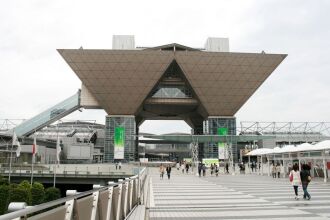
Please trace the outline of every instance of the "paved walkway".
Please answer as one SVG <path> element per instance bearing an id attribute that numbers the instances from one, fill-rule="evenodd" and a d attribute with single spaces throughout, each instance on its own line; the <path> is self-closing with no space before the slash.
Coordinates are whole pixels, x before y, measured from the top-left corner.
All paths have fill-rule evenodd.
<path id="1" fill-rule="evenodd" d="M 312 200 L 308 201 L 302 199 L 302 196 L 297 202 L 294 198 L 294 193 L 292 187 L 287 179 L 273 179 L 267 176 L 247 175 L 221 175 L 218 177 L 204 177 L 200 178 L 192 175 L 182 174 L 175 169 L 169 181 L 166 176 L 163 180 L 160 180 L 158 172 L 155 168 L 152 172 L 152 204 L 149 215 L 151 220 L 175 219 L 182 220 L 188 220 L 234 219 L 240 220 L 247 219 L 279 219 L 319 220 L 330 219 L 330 185 L 319 182 L 312 182 L 309 188 Z M 301 195 L 303 189 L 299 188 Z"/>

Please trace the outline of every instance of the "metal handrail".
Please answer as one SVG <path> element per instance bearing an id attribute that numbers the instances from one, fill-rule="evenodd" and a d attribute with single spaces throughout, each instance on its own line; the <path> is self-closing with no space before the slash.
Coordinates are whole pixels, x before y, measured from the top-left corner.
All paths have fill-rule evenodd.
<path id="1" fill-rule="evenodd" d="M 103 191 L 109 189 L 109 187 L 117 187 L 122 184 L 130 181 L 133 180 L 137 179 L 144 174 L 146 168 L 144 168 L 140 171 L 140 175 L 136 175 L 116 183 L 112 183 L 107 186 L 83 192 L 77 193 L 79 194 L 69 196 L 45 203 L 39 205 L 27 207 L 27 208 L 13 212 L 5 214 L 0 216 L 0 220 L 4 220 L 20 218 L 20 217 L 29 215 L 34 213 L 39 212 L 52 207 L 59 205 L 63 205 L 67 202 L 71 200 L 77 200 L 84 197 L 92 195 L 97 192 Z M 130 212 L 133 210 L 137 204 L 130 210 Z M 140 189 L 140 193 L 144 192 Z"/>
<path id="2" fill-rule="evenodd" d="M 95 189 L 80 193 L 76 195 L 69 196 L 52 201 L 38 205 L 29 207 L 25 209 L 20 210 L 10 213 L 5 214 L 0 216 L 0 220 L 5 220 L 17 218 L 23 216 L 27 216 L 25 215 L 31 214 L 35 212 L 41 211 L 48 208 L 58 205 L 60 205 L 70 200 L 77 199 L 90 195 L 97 191 L 101 191 L 106 189 L 109 187 L 104 187 L 96 189 Z M 118 186 L 118 183 L 115 185 Z"/>

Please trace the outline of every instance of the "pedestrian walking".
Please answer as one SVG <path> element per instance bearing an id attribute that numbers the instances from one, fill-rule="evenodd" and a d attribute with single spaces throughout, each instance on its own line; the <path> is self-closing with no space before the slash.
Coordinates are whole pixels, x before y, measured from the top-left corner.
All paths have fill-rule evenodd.
<path id="1" fill-rule="evenodd" d="M 185 168 L 185 164 L 183 163 L 182 162 L 181 167 L 182 172 L 184 175 Z"/>
<path id="2" fill-rule="evenodd" d="M 296 163 L 293 167 L 293 171 L 292 169 L 289 176 L 290 180 L 290 181 L 294 189 L 295 197 L 296 201 L 297 200 L 299 199 L 298 192 L 298 188 L 301 183 L 300 173 L 298 169 L 299 168 L 297 164 Z"/>
<path id="3" fill-rule="evenodd" d="M 160 175 L 160 179 L 163 179 L 164 174 L 165 170 L 164 166 L 161 164 L 159 169 Z"/>
<path id="4" fill-rule="evenodd" d="M 210 167 L 211 172 L 211 176 L 213 176 L 214 169 L 214 165 L 212 163 Z"/>
<path id="5" fill-rule="evenodd" d="M 203 177 L 204 176 L 205 178 L 206 172 L 206 167 L 204 163 L 202 166 Z"/>
<path id="6" fill-rule="evenodd" d="M 218 177 L 219 172 L 219 168 L 218 165 L 216 165 L 215 170 L 216 177 Z"/>
<path id="7" fill-rule="evenodd" d="M 118 162 L 115 163 L 116 171 L 118 168 Z"/>
<path id="8" fill-rule="evenodd" d="M 279 164 L 277 164 L 276 169 L 277 174 L 277 178 L 280 178 L 281 170 L 281 165 Z"/>
<path id="9" fill-rule="evenodd" d="M 275 178 L 276 178 L 276 167 L 273 163 L 272 168 L 272 177 Z"/>
<path id="10" fill-rule="evenodd" d="M 254 171 L 255 166 L 253 162 L 251 164 L 251 169 L 253 173 Z"/>
<path id="11" fill-rule="evenodd" d="M 119 171 L 121 169 L 122 165 L 122 163 L 120 162 L 118 163 Z"/>
<path id="12" fill-rule="evenodd" d="M 189 164 L 187 162 L 185 166 L 186 170 L 187 175 L 189 171 Z"/>
<path id="13" fill-rule="evenodd" d="M 170 178 L 171 171 L 171 167 L 169 164 L 166 169 L 167 174 L 168 178 L 169 181 Z"/>
<path id="14" fill-rule="evenodd" d="M 225 168 L 227 174 L 229 174 L 229 167 L 228 163 L 226 163 Z"/>
<path id="15" fill-rule="evenodd" d="M 311 199 L 311 197 L 308 191 L 307 190 L 308 184 L 310 183 L 311 179 L 310 173 L 310 169 L 309 165 L 305 164 L 303 164 L 302 167 L 302 172 L 301 170 L 300 175 L 302 186 L 304 193 L 303 198 L 309 200 Z"/>
<path id="16" fill-rule="evenodd" d="M 200 162 L 198 165 L 198 172 L 200 178 L 201 176 L 202 168 L 202 164 Z"/>
<path id="17" fill-rule="evenodd" d="M 179 170 L 180 166 L 179 162 L 177 162 L 176 165 L 177 170 Z"/>

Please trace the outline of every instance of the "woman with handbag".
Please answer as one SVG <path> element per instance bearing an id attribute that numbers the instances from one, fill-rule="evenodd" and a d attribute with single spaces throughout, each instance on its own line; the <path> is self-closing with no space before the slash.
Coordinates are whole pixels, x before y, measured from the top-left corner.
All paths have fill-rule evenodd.
<path id="1" fill-rule="evenodd" d="M 307 190 L 308 185 L 311 180 L 310 171 L 310 169 L 309 165 L 305 164 L 303 164 L 302 167 L 302 171 L 300 172 L 300 176 L 302 184 L 302 189 L 303 187 L 304 194 L 303 198 L 309 200 L 311 199 L 311 197 Z"/>
<path id="2" fill-rule="evenodd" d="M 294 170 L 291 170 L 289 177 L 294 189 L 295 194 L 295 198 L 296 200 L 300 199 L 298 197 L 298 187 L 301 183 L 300 173 L 298 169 L 298 164 L 294 164 L 293 169 Z"/>

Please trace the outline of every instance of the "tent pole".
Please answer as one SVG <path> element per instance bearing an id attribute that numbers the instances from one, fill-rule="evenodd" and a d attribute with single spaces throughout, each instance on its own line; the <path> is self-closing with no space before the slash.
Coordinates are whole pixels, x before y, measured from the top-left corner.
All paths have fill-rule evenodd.
<path id="1" fill-rule="evenodd" d="M 261 154 L 261 175 L 263 175 L 263 156 Z"/>
<path id="2" fill-rule="evenodd" d="M 322 153 L 323 157 L 323 164 L 324 178 L 324 182 L 327 182 L 327 167 L 325 158 L 326 154 L 325 156 L 325 149 Z"/>
<path id="3" fill-rule="evenodd" d="M 251 168 L 250 155 L 248 155 L 248 161 L 249 173 L 251 173 Z"/>
<path id="4" fill-rule="evenodd" d="M 270 159 L 269 161 L 270 157 L 268 156 L 266 156 L 268 163 L 268 176 L 270 176 Z"/>

